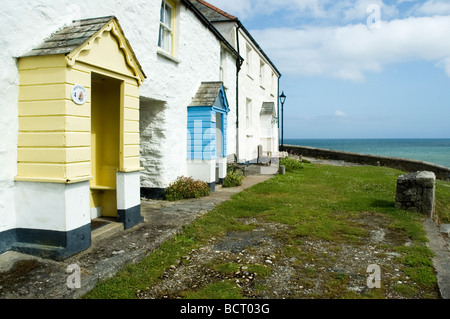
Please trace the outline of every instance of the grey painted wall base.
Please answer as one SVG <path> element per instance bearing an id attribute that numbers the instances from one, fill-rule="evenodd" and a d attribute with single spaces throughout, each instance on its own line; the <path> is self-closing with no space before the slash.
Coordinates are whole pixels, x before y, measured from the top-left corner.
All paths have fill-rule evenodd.
<path id="1" fill-rule="evenodd" d="M 11 250 L 36 256 L 46 258 L 57 260 L 63 260 L 90 247 L 91 245 L 91 227 L 90 223 L 68 232 L 60 231 L 18 228 L 10 230 L 0 233 L 0 253 Z"/>
<path id="2" fill-rule="evenodd" d="M 118 213 L 118 221 L 123 223 L 124 225 L 124 229 L 128 229 L 138 224 L 143 221 L 143 218 L 141 214 L 141 207 L 142 206 L 138 205 L 136 206 L 131 208 L 120 210 L 119 208 Z"/>

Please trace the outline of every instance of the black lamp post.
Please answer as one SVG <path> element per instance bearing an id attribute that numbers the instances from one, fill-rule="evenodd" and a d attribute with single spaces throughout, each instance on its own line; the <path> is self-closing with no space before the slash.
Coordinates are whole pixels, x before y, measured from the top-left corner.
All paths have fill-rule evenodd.
<path id="1" fill-rule="evenodd" d="M 283 112 L 284 107 L 284 103 L 286 99 L 286 97 L 283 91 L 279 98 L 280 98 L 282 114 L 281 123 L 281 150 L 284 151 L 284 115 L 284 110 Z"/>

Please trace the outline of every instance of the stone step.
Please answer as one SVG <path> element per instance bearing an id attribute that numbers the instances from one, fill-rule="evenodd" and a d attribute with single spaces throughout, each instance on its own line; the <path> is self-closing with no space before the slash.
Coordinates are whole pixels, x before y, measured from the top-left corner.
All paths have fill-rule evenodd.
<path id="1" fill-rule="evenodd" d="M 11 248 L 11 250 L 21 253 L 27 254 L 44 258 L 59 260 L 64 256 L 65 249 L 64 247 L 47 245 L 26 243 L 16 242 Z"/>
<path id="2" fill-rule="evenodd" d="M 95 229 L 91 232 L 91 240 L 93 241 L 98 240 L 102 238 L 108 237 L 116 233 L 118 233 L 124 230 L 124 224 L 120 222 L 108 222 L 108 223 L 102 226 Z"/>
<path id="3" fill-rule="evenodd" d="M 440 232 L 447 235 L 449 238 L 450 236 L 450 224 L 441 224 L 440 227 Z"/>

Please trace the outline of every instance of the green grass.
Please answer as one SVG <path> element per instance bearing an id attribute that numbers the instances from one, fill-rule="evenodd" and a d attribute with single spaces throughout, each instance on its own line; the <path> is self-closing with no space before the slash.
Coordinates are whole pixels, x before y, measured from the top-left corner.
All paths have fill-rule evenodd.
<path id="1" fill-rule="evenodd" d="M 431 262 L 432 254 L 425 245 L 427 238 L 422 226 L 423 217 L 418 214 L 397 210 L 394 205 L 397 177 L 404 172 L 388 168 L 363 166 L 353 167 L 338 167 L 305 163 L 301 169 L 293 169 L 235 195 L 229 200 L 219 205 L 212 211 L 185 228 L 182 233 L 171 240 L 162 244 L 160 248 L 137 264 L 126 267 L 113 278 L 102 281 L 84 298 L 135 298 L 135 292 L 155 284 L 164 270 L 188 252 L 205 244 L 213 237 L 219 238 L 230 231 L 245 231 L 252 230 L 254 226 L 241 223 L 243 218 L 255 218 L 263 222 L 274 222 L 288 225 L 287 230 L 278 236 L 278 240 L 283 243 L 282 252 L 285 256 L 296 258 L 297 265 L 307 262 L 313 258 L 328 266 L 332 261 L 325 257 L 304 251 L 301 247 L 303 240 L 320 240 L 332 243 L 333 249 L 339 250 L 339 244 L 351 243 L 356 244 L 369 235 L 358 220 L 364 213 L 380 214 L 390 221 L 388 227 L 413 243 L 408 247 L 402 245 L 390 248 L 402 254 L 403 272 L 417 282 L 415 286 L 394 286 L 393 290 L 405 297 L 426 296 L 432 296 L 436 288 L 436 281 Z M 226 281 L 209 285 L 183 294 L 187 298 L 243 298 L 243 293 L 234 283 Z M 436 185 L 436 210 L 442 221 L 450 221 L 450 183 L 438 181 Z M 357 298 L 361 296 L 345 289 L 346 275 L 330 277 L 325 298 Z M 222 263 L 208 266 L 218 272 L 233 272 L 243 265 L 232 263 Z M 373 290 L 364 295 L 365 298 L 384 298 L 384 290 Z M 305 285 L 314 283 L 315 269 L 311 267 L 306 275 Z M 260 269 L 253 271 L 269 276 L 271 271 L 265 266 L 259 265 Z M 258 284 L 262 292 L 264 285 Z"/>
<path id="2" fill-rule="evenodd" d="M 445 223 L 450 223 L 450 195 L 449 197 L 450 189 L 450 182 L 446 182 L 438 180 L 437 182 L 436 180 L 436 209 L 438 212 L 440 222 Z"/>

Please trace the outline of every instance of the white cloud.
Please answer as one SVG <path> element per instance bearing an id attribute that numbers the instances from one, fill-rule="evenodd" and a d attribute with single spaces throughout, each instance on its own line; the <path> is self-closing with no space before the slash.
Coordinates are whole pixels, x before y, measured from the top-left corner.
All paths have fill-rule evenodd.
<path id="1" fill-rule="evenodd" d="M 450 3 L 447 1 L 443 1 L 429 0 L 422 4 L 418 4 L 413 8 L 413 12 L 420 15 L 432 16 L 435 15 L 449 15 L 450 13 Z"/>
<path id="2" fill-rule="evenodd" d="M 341 117 L 346 117 L 346 114 L 343 112 L 339 110 L 336 110 L 334 114 L 336 115 L 334 116 Z"/>
<path id="3" fill-rule="evenodd" d="M 363 81 L 366 72 L 380 72 L 387 64 L 405 61 L 421 60 L 434 61 L 439 65 L 444 66 L 450 77 L 450 21 L 450 16 L 436 16 L 393 20 L 388 22 L 382 21 L 379 29 L 370 29 L 364 24 L 359 24 L 335 27 L 308 27 L 301 29 L 288 28 L 257 30 L 250 31 L 258 42 L 275 63 L 282 73 L 292 73 L 305 76 L 326 76 L 357 81 Z"/>

